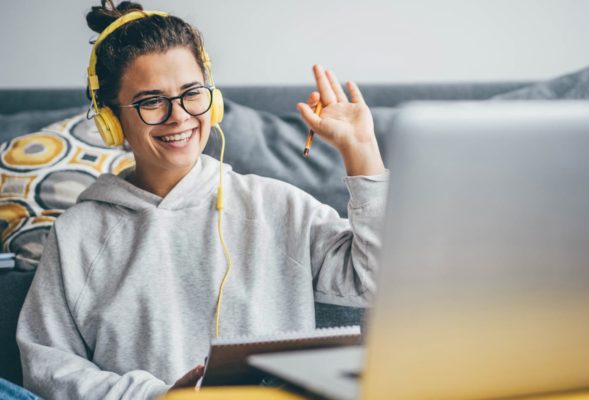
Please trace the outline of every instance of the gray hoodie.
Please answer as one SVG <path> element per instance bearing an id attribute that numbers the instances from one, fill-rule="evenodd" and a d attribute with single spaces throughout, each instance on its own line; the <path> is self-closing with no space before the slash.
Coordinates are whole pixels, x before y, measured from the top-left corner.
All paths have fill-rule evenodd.
<path id="1" fill-rule="evenodd" d="M 136 399 L 153 398 L 166 392 L 175 381 L 204 359 L 214 332 L 215 308 L 219 287 L 227 266 L 217 232 L 216 192 L 220 162 L 203 154 L 193 169 L 163 198 L 135 187 L 121 176 L 103 175 L 79 197 L 78 204 L 66 211 L 55 223 L 46 243 L 45 250 L 20 316 L 17 334 L 21 354 L 25 387 L 49 399 Z M 379 233 L 384 210 L 387 176 L 343 178 L 351 194 L 349 220 L 340 218 L 334 209 L 320 203 L 304 192 L 286 183 L 253 175 L 237 175 L 227 164 L 224 168 L 224 196 L 223 233 L 232 258 L 233 268 L 224 290 L 220 324 L 220 336 L 252 335 L 315 328 L 314 301 L 343 305 L 366 306 L 375 290 L 375 257 L 380 244 Z"/>

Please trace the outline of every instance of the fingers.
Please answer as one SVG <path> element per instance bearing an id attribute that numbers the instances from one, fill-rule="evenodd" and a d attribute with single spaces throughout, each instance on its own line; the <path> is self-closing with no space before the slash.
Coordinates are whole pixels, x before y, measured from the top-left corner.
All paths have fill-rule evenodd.
<path id="1" fill-rule="evenodd" d="M 364 100 L 359 88 L 358 87 L 354 82 L 348 81 L 347 80 L 346 85 L 350 94 L 351 101 L 354 103 L 364 103 Z"/>
<path id="2" fill-rule="evenodd" d="M 329 70 L 325 70 L 326 75 L 330 83 L 331 87 L 335 94 L 338 101 L 339 102 L 347 103 L 349 102 L 347 97 L 342 87 L 334 73 Z"/>
<path id="3" fill-rule="evenodd" d="M 329 106 L 330 104 L 338 102 L 343 103 L 348 103 L 349 101 L 339 81 L 333 72 L 329 70 L 325 70 L 320 64 L 314 64 L 313 69 L 321 102 L 325 106 Z M 358 87 L 352 82 L 348 81 L 346 84 L 350 94 L 352 102 L 357 103 L 363 103 L 364 101 L 361 93 Z M 312 108 L 311 98 L 317 92 L 313 92 L 309 98 L 308 103 Z"/>
<path id="4" fill-rule="evenodd" d="M 177 381 L 174 386 L 175 388 L 190 387 L 194 387 L 197 383 L 200 378 L 204 375 L 204 365 L 198 365 L 188 372 L 181 378 Z"/>
<path id="5" fill-rule="evenodd" d="M 193 370 L 194 372 L 194 377 L 196 378 L 195 385 L 197 380 L 198 381 L 204 374 L 205 367 L 202 365 L 197 365 L 197 367 Z"/>
<path id="6" fill-rule="evenodd" d="M 337 102 L 337 97 L 325 73 L 324 68 L 320 65 L 316 64 L 312 67 L 319 92 L 322 104 L 325 106 Z"/>

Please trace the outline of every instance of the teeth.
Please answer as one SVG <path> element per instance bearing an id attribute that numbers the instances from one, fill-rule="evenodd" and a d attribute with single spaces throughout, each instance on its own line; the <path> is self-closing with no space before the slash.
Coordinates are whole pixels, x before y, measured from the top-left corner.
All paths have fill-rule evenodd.
<path id="1" fill-rule="evenodd" d="M 192 129 L 179 134 L 171 135 L 160 137 L 161 140 L 165 142 L 169 142 L 187 140 L 191 137 L 192 133 Z"/>

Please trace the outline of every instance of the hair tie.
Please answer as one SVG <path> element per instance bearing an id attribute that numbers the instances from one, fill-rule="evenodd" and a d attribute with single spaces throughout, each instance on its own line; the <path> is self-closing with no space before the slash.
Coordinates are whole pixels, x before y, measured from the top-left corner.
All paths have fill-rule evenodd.
<path id="1" fill-rule="evenodd" d="M 111 8 L 112 11 L 117 14 L 117 17 L 119 17 L 123 15 L 114 4 L 113 0 L 108 0 L 106 1 L 110 4 Z"/>

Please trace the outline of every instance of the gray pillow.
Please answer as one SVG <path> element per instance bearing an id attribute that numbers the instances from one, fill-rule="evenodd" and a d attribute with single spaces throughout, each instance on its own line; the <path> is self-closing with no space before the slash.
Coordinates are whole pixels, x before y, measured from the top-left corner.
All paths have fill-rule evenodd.
<path id="1" fill-rule="evenodd" d="M 85 107 L 75 107 L 66 109 L 35 111 L 26 111 L 13 114 L 0 114 L 0 143 L 8 141 L 20 135 L 35 132 L 52 123 L 77 114 L 83 111 Z"/>
<path id="2" fill-rule="evenodd" d="M 234 170 L 243 174 L 255 174 L 286 181 L 306 191 L 322 202 L 331 205 L 343 216 L 347 216 L 347 204 L 349 196 L 342 179 L 346 174 L 339 152 L 335 148 L 316 137 L 308 158 L 302 157 L 303 150 L 308 132 L 308 128 L 297 113 L 279 116 L 266 112 L 252 109 L 226 99 L 225 104 L 225 116 L 221 125 L 226 136 L 226 150 L 225 161 L 233 166 Z M 382 150 L 384 139 L 398 110 L 384 107 L 372 109 L 377 137 Z M 221 145 L 220 138 L 213 134 L 204 152 L 218 158 Z"/>
<path id="3" fill-rule="evenodd" d="M 548 100 L 555 99 L 589 99 L 589 67 L 579 71 L 556 78 L 548 81 L 535 84 L 517 90 L 494 96 L 493 99 L 506 100 L 532 100 L 536 99 L 540 100 L 544 99 Z"/>

